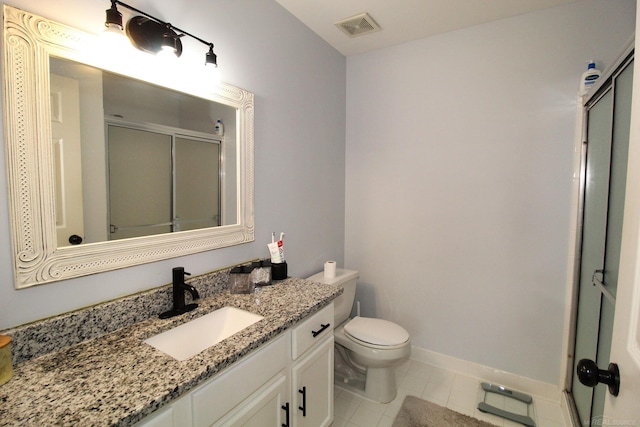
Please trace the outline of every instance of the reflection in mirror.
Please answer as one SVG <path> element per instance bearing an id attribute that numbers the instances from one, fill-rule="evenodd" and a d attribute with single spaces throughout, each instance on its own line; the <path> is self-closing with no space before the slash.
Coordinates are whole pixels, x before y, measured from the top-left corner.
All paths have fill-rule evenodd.
<path id="1" fill-rule="evenodd" d="M 133 128 L 123 124 L 108 123 L 107 127 L 108 175 L 109 200 L 108 205 L 109 239 L 118 239 L 211 227 L 221 226 L 220 191 L 220 141 L 210 138 L 171 134 Z"/>
<path id="2" fill-rule="evenodd" d="M 225 187 L 225 177 L 235 175 L 235 157 L 235 108 L 181 93 L 61 58 L 50 57 L 51 98 L 52 102 L 52 130 L 56 163 L 56 226 L 58 247 L 218 226 L 236 223 L 235 207 L 236 203 L 235 180 L 231 179 L 230 189 Z M 216 120 L 221 120 L 227 130 L 225 135 L 213 134 Z"/>
<path id="3" fill-rule="evenodd" d="M 254 241 L 254 94 L 224 82 L 212 87 L 210 79 L 187 66 L 174 68 L 161 67 L 146 54 L 121 60 L 108 57 L 97 46 L 97 36 L 7 5 L 3 5 L 3 47 L 4 113 L 9 213 L 13 254 L 14 286 L 19 289 Z M 161 135 L 162 157 L 144 153 L 133 159 L 134 169 L 114 173 L 110 146 L 119 144 L 108 139 L 113 131 L 136 135 L 135 143 L 124 146 L 129 150 L 144 143 L 149 136 Z M 117 202 L 112 190 L 118 186 L 115 179 L 126 173 L 130 182 L 148 179 L 156 186 L 136 189 L 133 199 Z M 141 203 L 145 212 L 161 200 L 164 205 L 163 219 L 129 218 L 133 201 Z M 215 135 L 214 124 L 220 118 L 224 126 L 224 135 Z M 140 231 L 155 228 L 163 232 L 152 234 Z M 138 80 L 150 83 L 145 90 L 140 87 Z M 116 228 L 123 235 L 113 236 L 111 230 Z M 120 213 L 126 218 L 114 220 Z M 126 101 L 123 96 L 135 93 Z M 119 87 L 110 86 L 117 80 Z"/>

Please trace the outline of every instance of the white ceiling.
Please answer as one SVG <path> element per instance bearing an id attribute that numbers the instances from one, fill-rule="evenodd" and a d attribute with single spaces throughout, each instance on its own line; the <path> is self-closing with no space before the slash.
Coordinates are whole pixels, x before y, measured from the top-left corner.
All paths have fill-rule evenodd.
<path id="1" fill-rule="evenodd" d="M 345 56 L 353 55 L 462 28 L 467 27 L 580 0 L 275 0 L 282 6 Z M 364 12 L 368 13 L 383 30 L 351 38 L 337 27 L 334 23 Z"/>

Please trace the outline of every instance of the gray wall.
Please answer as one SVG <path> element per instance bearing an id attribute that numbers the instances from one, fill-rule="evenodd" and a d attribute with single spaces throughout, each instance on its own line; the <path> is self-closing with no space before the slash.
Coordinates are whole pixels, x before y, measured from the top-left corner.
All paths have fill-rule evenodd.
<path id="1" fill-rule="evenodd" d="M 4 150 L 0 155 L 0 330 L 165 284 L 171 282 L 171 267 L 183 266 L 194 275 L 257 257 L 267 257 L 271 232 L 286 232 L 286 253 L 291 275 L 305 276 L 320 270 L 326 259 L 344 260 L 344 186 L 346 59 L 273 1 L 255 0 L 230 1 L 218 0 L 165 1 L 135 0 L 132 5 L 214 43 L 223 80 L 255 93 L 255 127 L 256 185 L 255 208 L 256 241 L 248 244 L 82 278 L 16 291 L 13 286 L 6 190 Z M 59 0 L 55 1 L 10 0 L 6 3 L 94 33 L 102 30 L 109 2 L 102 0 Z M 196 43 L 188 47 L 206 53 L 206 47 Z"/>
<path id="2" fill-rule="evenodd" d="M 573 149 L 579 79 L 589 59 L 597 60 L 601 69 L 612 63 L 634 31 L 635 2 L 630 0 L 586 0 L 347 58 L 346 266 L 361 271 L 359 292 L 363 315 L 373 315 L 396 321 L 409 329 L 414 346 L 557 385 L 561 370 L 566 287 L 569 255 Z"/>

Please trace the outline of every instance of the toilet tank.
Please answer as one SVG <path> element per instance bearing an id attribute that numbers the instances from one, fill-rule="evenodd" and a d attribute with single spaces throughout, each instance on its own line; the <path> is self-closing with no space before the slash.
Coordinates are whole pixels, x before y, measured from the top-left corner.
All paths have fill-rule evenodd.
<path id="1" fill-rule="evenodd" d="M 355 298 L 356 284 L 359 275 L 358 271 L 342 269 L 336 269 L 336 276 L 333 278 L 325 278 L 323 270 L 306 279 L 309 280 L 343 288 L 344 290 L 342 294 L 334 300 L 334 327 L 336 327 L 349 318 Z"/>

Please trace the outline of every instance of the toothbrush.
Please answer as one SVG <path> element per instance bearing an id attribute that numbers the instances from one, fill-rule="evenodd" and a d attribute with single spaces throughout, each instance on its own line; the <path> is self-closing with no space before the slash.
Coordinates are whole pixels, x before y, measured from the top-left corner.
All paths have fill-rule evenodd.
<path id="1" fill-rule="evenodd" d="M 281 262 L 284 262 L 285 260 L 284 258 L 283 241 L 285 233 L 281 231 L 280 235 L 277 245 L 280 257 Z"/>

